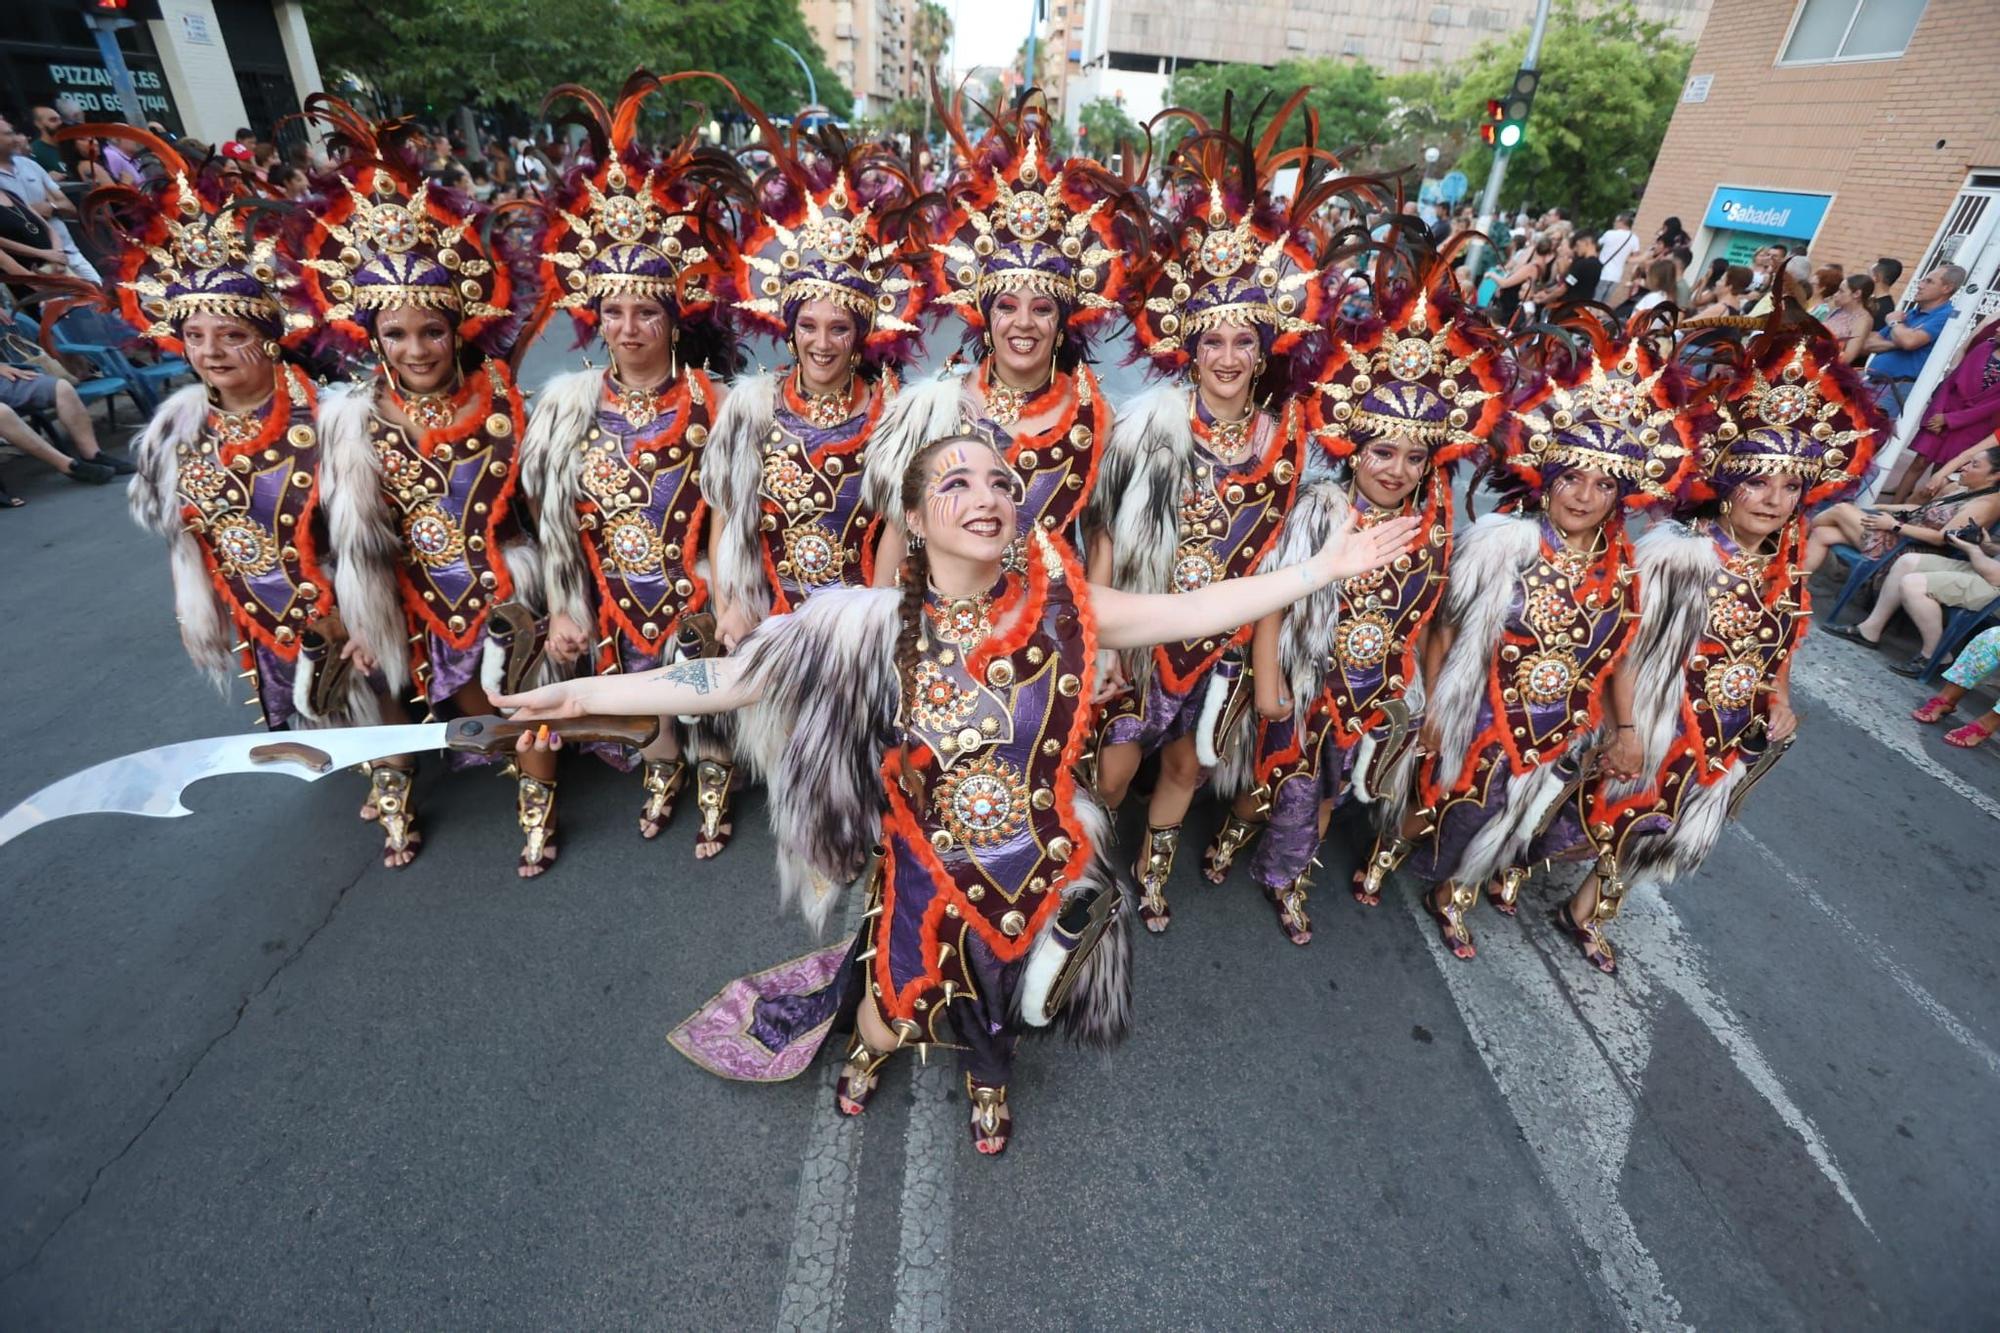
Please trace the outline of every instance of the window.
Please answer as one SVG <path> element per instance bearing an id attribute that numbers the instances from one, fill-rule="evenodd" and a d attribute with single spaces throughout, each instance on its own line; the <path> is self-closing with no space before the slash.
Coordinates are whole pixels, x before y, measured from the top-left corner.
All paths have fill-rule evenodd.
<path id="1" fill-rule="evenodd" d="M 1924 12 L 1927 0 L 1802 0 L 1778 64 L 1801 64 L 1837 61 L 1893 58 L 1901 55 Z"/>

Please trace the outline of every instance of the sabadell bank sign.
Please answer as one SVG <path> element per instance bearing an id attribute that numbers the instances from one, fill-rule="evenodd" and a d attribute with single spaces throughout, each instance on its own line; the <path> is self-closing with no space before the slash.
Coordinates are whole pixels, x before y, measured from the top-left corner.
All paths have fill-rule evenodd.
<path id="1" fill-rule="evenodd" d="M 1716 190 L 1703 222 L 1709 227 L 1761 233 L 1789 238 L 1810 239 L 1817 231 L 1831 201 L 1832 196 L 1723 186 Z"/>

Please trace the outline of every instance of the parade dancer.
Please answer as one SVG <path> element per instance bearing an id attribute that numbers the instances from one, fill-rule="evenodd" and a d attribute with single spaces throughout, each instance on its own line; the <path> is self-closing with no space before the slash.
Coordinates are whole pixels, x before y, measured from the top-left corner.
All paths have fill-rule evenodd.
<path id="1" fill-rule="evenodd" d="M 414 688 L 418 702 L 443 717 L 492 713 L 488 696 L 507 677 L 521 676 L 536 632 L 530 607 L 540 601 L 540 556 L 519 508 L 519 447 L 525 413 L 505 355 L 519 329 L 509 265 L 485 234 L 483 215 L 467 200 L 427 184 L 388 135 L 381 142 L 354 111 L 322 97 L 314 105 L 348 144 L 346 158 L 303 249 L 307 297 L 328 330 L 352 352 L 373 354 L 380 369 L 370 381 L 328 391 L 322 404 L 323 482 L 337 565 L 336 590 L 361 663 L 382 674 L 395 699 Z M 555 769 L 551 755 L 525 756 L 517 781 L 517 817 L 524 839 L 517 866 L 521 877 L 539 876 L 556 858 Z M 406 865 L 422 843 L 410 798 L 412 761 L 374 764 L 370 782 L 383 811 L 386 865 Z M 489 648 L 489 618 L 502 633 Z"/>
<path id="2" fill-rule="evenodd" d="M 1292 354 L 1318 327 L 1322 295 L 1315 268 L 1313 212 L 1342 183 L 1313 172 L 1283 208 L 1268 194 L 1274 147 L 1286 116 L 1281 112 L 1257 149 L 1189 115 L 1194 134 L 1178 148 L 1168 175 L 1182 203 L 1161 228 L 1162 262 L 1151 265 L 1128 299 L 1139 349 L 1156 367 L 1185 379 L 1149 391 L 1118 417 L 1090 509 L 1092 577 L 1122 590 L 1150 594 L 1192 591 L 1257 571 L 1271 551 L 1293 502 L 1306 457 L 1301 408 L 1292 395 Z M 1144 754 L 1158 751 L 1160 766 L 1136 867 L 1141 920 L 1154 934 L 1167 930 L 1171 915 L 1166 892 L 1187 810 L 1197 789 L 1222 767 L 1221 794 L 1232 796 L 1249 784 L 1248 625 L 1230 634 L 1162 644 L 1108 663 L 1117 694 L 1102 710 L 1097 786 L 1102 802 L 1115 812 Z"/>
<path id="3" fill-rule="evenodd" d="M 1389 567 L 1354 577 L 1260 623 L 1255 641 L 1259 732 L 1256 780 L 1269 821 L 1248 867 L 1255 882 L 1280 905 L 1281 923 L 1296 944 L 1311 939 L 1305 904 L 1310 871 L 1334 809 L 1350 798 L 1374 805 L 1377 824 L 1394 832 L 1405 814 L 1423 716 L 1432 620 L 1444 596 L 1455 528 L 1451 470 L 1456 461 L 1481 451 L 1502 423 L 1508 403 L 1502 341 L 1458 296 L 1447 257 L 1390 250 L 1378 266 L 1372 288 L 1382 293 L 1374 319 L 1352 330 L 1340 329 L 1307 403 L 1316 477 L 1305 489 L 1272 559 L 1281 562 L 1320 543 L 1354 513 L 1365 527 L 1405 513 L 1420 519 L 1419 541 Z M 1255 826 L 1240 802 L 1209 849 L 1208 874 L 1218 883 Z M 1364 879 L 1354 892 L 1367 905 L 1380 899 Z"/>
<path id="4" fill-rule="evenodd" d="M 1636 775 L 1642 758 L 1633 722 L 1633 679 L 1621 665 L 1642 602 L 1624 516 L 1670 500 L 1693 463 L 1684 379 L 1643 344 L 1613 344 L 1587 319 L 1578 325 L 1579 342 L 1542 349 L 1551 373 L 1520 402 L 1499 444 L 1510 500 L 1474 525 L 1453 557 L 1436 650 L 1442 659 L 1427 704 L 1417 810 L 1405 821 L 1401 838 L 1377 847 L 1362 886 L 1372 894 L 1415 843 L 1414 875 L 1434 888 L 1425 899 L 1447 945 L 1460 959 L 1475 956 L 1467 917 L 1484 887 L 1504 914 L 1513 914 L 1530 842 L 1591 761 L 1607 775 Z"/>
<path id="5" fill-rule="evenodd" d="M 907 228 L 919 192 L 896 158 L 878 149 L 851 147 L 830 127 L 810 138 L 785 138 L 751 105 L 763 131 L 759 146 L 773 161 L 755 185 L 761 218 L 736 255 L 733 277 L 737 311 L 788 347 L 791 365 L 739 378 L 711 436 L 701 485 L 715 516 L 714 577 L 721 637 L 729 648 L 766 616 L 790 612 L 818 589 L 870 584 L 882 518 L 862 506 L 864 468 L 871 439 L 897 387 L 893 368 L 912 354 L 927 293 L 928 264 Z"/>
<path id="6" fill-rule="evenodd" d="M 1753 787 L 1791 746 L 1800 721 L 1790 704 L 1789 673 L 1811 610 L 1804 513 L 1860 487 L 1882 426 L 1877 410 L 1833 346 L 1800 329 L 1758 336 L 1719 402 L 1720 415 L 1696 414 L 1698 468 L 1688 480 L 1687 497 L 1696 502 L 1689 523 L 1656 523 L 1637 542 L 1636 559 L 1645 601 L 1627 667 L 1634 682 L 1632 719 L 1643 755 L 1635 781 L 1608 777 L 1586 783 L 1577 813 L 1566 808 L 1533 853 L 1535 858 L 1595 855 L 1596 865 L 1554 919 L 1594 966 L 1611 973 L 1617 958 L 1605 929 L 1633 885 L 1664 885 L 1699 868 Z"/>
<path id="7" fill-rule="evenodd" d="M 105 124 L 91 130 L 130 141 L 157 157 L 162 175 L 148 189 L 103 186 L 86 200 L 87 214 L 111 221 L 124 239 L 115 290 L 123 319 L 164 352 L 184 355 L 200 381 L 167 397 L 139 438 L 129 504 L 136 521 L 168 542 L 177 623 L 188 654 L 224 691 L 245 680 L 261 721 L 272 730 L 380 721 L 378 706 L 338 616 L 321 485 L 316 386 L 283 352 L 312 332 L 311 320 L 296 305 L 295 278 L 281 261 L 272 236 L 280 219 L 218 178 L 197 173 L 173 147 L 141 129 Z M 383 808 L 373 801 L 362 812 L 367 819 Z"/>
<path id="8" fill-rule="evenodd" d="M 709 576 L 710 511 L 702 490 L 725 393 L 710 371 L 735 365 L 734 335 L 716 307 L 733 246 L 728 205 L 747 200 L 748 183 L 729 158 L 683 143 L 661 157 L 633 140 L 641 105 L 662 82 L 643 71 L 628 81 L 614 109 L 572 84 L 553 92 L 547 106 L 569 97 L 583 103 L 591 136 L 589 164 L 558 189 L 540 245 L 546 287 L 585 333 L 601 336 L 612 364 L 554 376 L 538 394 L 523 446 L 523 489 L 537 513 L 550 622 L 547 651 L 558 664 L 584 662 L 597 674 L 649 670 L 680 657 L 716 651 Z M 656 838 L 687 784 L 689 748 L 696 754 L 697 860 L 716 856 L 734 833 L 728 807 L 733 770 L 725 734 L 685 738 L 670 718 L 640 757 L 644 795 L 638 831 Z M 613 750 L 606 757 L 629 768 L 630 752 Z"/>
<path id="9" fill-rule="evenodd" d="M 783 889 L 817 926 L 834 916 L 841 886 L 863 881 L 869 905 L 854 939 L 732 984 L 670 1036 L 683 1054 L 724 1077 L 770 1082 L 800 1073 L 836 1024 L 855 1027 L 835 1096 L 843 1113 L 860 1114 L 877 1088 L 881 1064 L 902 1045 L 959 1047 L 978 1151 L 1004 1151 L 1012 1128 L 1006 1092 L 1018 1035 L 1060 1013 L 1075 1034 L 1113 1040 L 1130 1024 L 1129 946 L 1116 876 L 1104 854 L 1109 821 L 1073 771 L 1088 742 L 1096 653 L 1221 634 L 1328 582 L 1387 562 L 1409 541 L 1413 520 L 1339 534 L 1304 564 L 1183 594 L 1150 597 L 1087 585 L 1067 545 L 1041 530 L 1019 537 L 1020 480 L 999 444 L 969 432 L 933 441 L 911 458 L 897 510 L 910 541 L 900 589 L 839 589 L 815 595 L 796 613 L 771 618 L 730 658 L 682 663 L 646 675 L 571 681 L 500 701 L 523 717 L 557 719 L 598 708 L 661 714 L 741 710 L 743 733 L 769 775 Z"/>
<path id="10" fill-rule="evenodd" d="M 1083 363 L 1088 330 L 1117 313 L 1134 257 L 1146 254 L 1147 213 L 1130 185 L 1087 159 L 1064 161 L 1050 154 L 1048 108 L 1039 93 L 1031 92 L 1014 111 L 998 115 L 976 146 L 969 140 L 958 104 L 938 110 L 960 156 L 960 175 L 947 192 L 951 208 L 934 249 L 936 304 L 956 310 L 981 349 L 969 374 L 950 366 L 934 379 L 904 387 L 874 432 L 865 472 L 864 503 L 886 519 L 873 575 L 878 587 L 894 580 L 905 550 L 897 492 L 911 457 L 929 440 L 974 425 L 1001 442 L 1026 487 L 1021 508 L 1024 529 L 1032 525 L 1076 546 L 1078 520 L 1091 495 L 1112 417 L 1094 375 Z"/>

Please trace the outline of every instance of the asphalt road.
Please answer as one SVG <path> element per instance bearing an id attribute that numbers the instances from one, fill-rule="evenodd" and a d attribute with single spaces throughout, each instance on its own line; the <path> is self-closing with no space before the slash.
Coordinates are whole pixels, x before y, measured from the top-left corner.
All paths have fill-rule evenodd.
<path id="1" fill-rule="evenodd" d="M 1476 962 L 1444 955 L 1405 883 L 1374 910 L 1353 904 L 1328 865 L 1311 947 L 1293 949 L 1243 879 L 1209 890 L 1195 872 L 1215 811 L 1196 808 L 1167 937 L 1140 940 L 1140 1032 L 1112 1056 L 1036 1042 L 1018 1064 L 1015 1144 L 997 1163 L 973 1154 L 950 1065 L 895 1064 L 867 1117 L 834 1115 L 825 1063 L 789 1085 L 730 1085 L 680 1060 L 663 1034 L 726 981 L 811 947 L 802 924 L 780 916 L 759 797 L 744 801 L 739 839 L 717 863 L 693 862 L 691 805 L 656 845 L 636 837 L 637 782 L 582 761 L 565 772 L 563 860 L 540 881 L 515 879 L 510 787 L 484 775 L 419 779 L 428 845 L 412 870 L 384 871 L 355 779 L 222 778 L 190 792 L 195 818 L 65 820 L 10 844 L 0 862 L 0 1327 L 1314 1328 L 1963 1328 L 1989 1325 L 1997 1303 L 2000 1022 L 1993 958 L 2000 751 L 1955 752 L 1903 716 L 1923 694 L 1862 649 L 1818 636 L 1799 665 L 1804 736 L 1697 879 L 1626 908 L 1618 977 L 1591 974 L 1542 915 L 1558 894 L 1538 881 L 1517 925 L 1482 909 Z M 0 677 L 10 684 L 0 808 L 81 765 L 154 744 L 244 729 L 249 710 L 216 698 L 179 652 L 159 545 L 126 522 L 119 492 L 72 487 L 16 460 L 6 475 L 31 506 L 0 516 Z"/>

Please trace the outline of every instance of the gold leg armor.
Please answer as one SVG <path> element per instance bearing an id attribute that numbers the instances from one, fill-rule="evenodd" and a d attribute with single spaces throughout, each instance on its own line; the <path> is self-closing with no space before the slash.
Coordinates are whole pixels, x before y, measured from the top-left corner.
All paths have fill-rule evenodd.
<path id="1" fill-rule="evenodd" d="M 1414 848 L 1414 842 L 1406 838 L 1398 837 L 1385 844 L 1379 837 L 1364 869 L 1361 880 L 1352 893 L 1355 899 L 1364 905 L 1375 906 L 1380 904 L 1382 887 L 1388 876 L 1401 867 Z"/>
<path id="2" fill-rule="evenodd" d="M 1311 941 L 1311 922 L 1306 907 L 1308 895 L 1308 879 L 1306 873 L 1301 873 L 1294 881 L 1282 888 L 1272 891 L 1271 897 L 1277 912 L 1279 926 L 1294 945 L 1305 945 Z"/>
<path id="3" fill-rule="evenodd" d="M 1499 876 L 1499 887 L 1490 894 L 1494 907 L 1503 914 L 1510 916 L 1516 914 L 1520 889 L 1532 874 L 1528 867 L 1509 867 Z"/>
<path id="4" fill-rule="evenodd" d="M 1269 817 L 1246 821 L 1232 812 L 1226 816 L 1223 824 L 1204 855 L 1204 876 L 1211 884 L 1220 884 L 1225 880 L 1237 856 L 1261 831 Z M 1264 811 L 1269 811 L 1268 795 L 1260 792 Z"/>
<path id="5" fill-rule="evenodd" d="M 1170 921 L 1170 912 L 1164 890 L 1171 874 L 1183 826 L 1176 824 L 1171 826 L 1148 826 L 1144 856 L 1137 870 L 1141 894 L 1139 906 L 1141 917 L 1148 930 L 1154 933 L 1164 932 Z"/>
<path id="6" fill-rule="evenodd" d="M 976 1149 L 988 1155 L 997 1155 L 1005 1150 L 1011 1116 L 1007 1113 L 1005 1085 L 990 1086 L 977 1084 L 968 1073 L 965 1079 L 966 1091 L 973 1108 L 971 1130 Z M 997 1141 L 997 1146 L 990 1149 L 980 1146 L 982 1141 Z"/>
<path id="7" fill-rule="evenodd" d="M 545 781 L 523 774 L 517 779 L 517 820 L 525 840 L 519 859 L 522 869 L 544 868 L 555 859 L 547 853 L 547 847 L 554 834 L 554 813 L 556 785 L 553 781 Z"/>
<path id="8" fill-rule="evenodd" d="M 410 796 L 413 771 L 376 763 L 369 766 L 370 790 L 368 801 L 376 810 L 378 820 L 383 831 L 385 855 L 413 851 L 416 845 L 413 811 Z"/>
<path id="9" fill-rule="evenodd" d="M 696 773 L 697 803 L 701 818 L 699 840 L 703 842 L 727 842 L 727 836 L 721 830 L 727 819 L 733 764 L 704 759 L 697 764 Z"/>
<path id="10" fill-rule="evenodd" d="M 1627 886 L 1620 876 L 1616 856 L 1606 853 L 1601 855 L 1594 871 L 1598 881 L 1597 900 L 1588 920 L 1580 924 L 1574 920 L 1568 902 L 1555 908 L 1554 918 L 1558 928 L 1576 942 L 1589 962 L 1606 974 L 1616 971 L 1616 953 L 1605 932 L 1606 924 L 1617 917 Z"/>
<path id="11" fill-rule="evenodd" d="M 1469 959 L 1475 956 L 1475 948 L 1466 918 L 1478 901 L 1478 893 L 1475 887 L 1449 881 L 1445 886 L 1447 898 L 1444 904 L 1438 905 L 1434 891 L 1425 894 L 1426 905 L 1439 922 L 1440 932 L 1446 944 L 1458 958 Z"/>
<path id="12" fill-rule="evenodd" d="M 898 1045 L 882 1051 L 869 1046 L 857 1030 L 851 1038 L 835 1089 L 837 1107 L 843 1114 L 851 1116 L 862 1114 L 878 1085 L 877 1073 L 901 1045 L 904 1038 L 899 1032 Z"/>
<path id="13" fill-rule="evenodd" d="M 643 768 L 643 782 L 646 798 L 640 818 L 640 831 L 644 837 L 654 837 L 670 815 L 675 801 L 686 786 L 687 766 L 685 760 L 646 759 Z"/>

